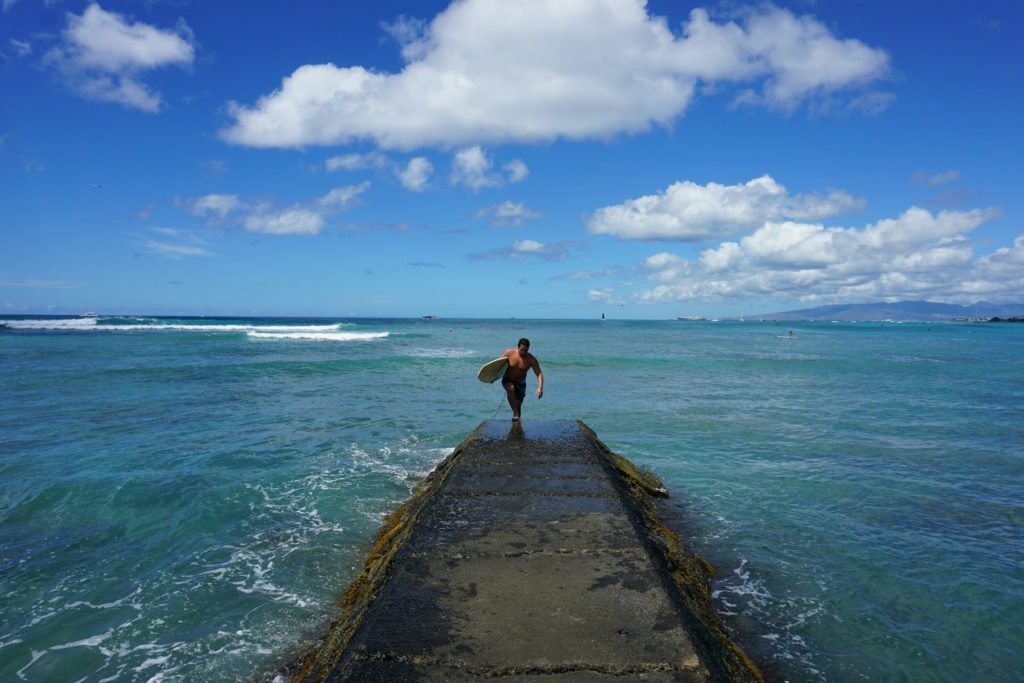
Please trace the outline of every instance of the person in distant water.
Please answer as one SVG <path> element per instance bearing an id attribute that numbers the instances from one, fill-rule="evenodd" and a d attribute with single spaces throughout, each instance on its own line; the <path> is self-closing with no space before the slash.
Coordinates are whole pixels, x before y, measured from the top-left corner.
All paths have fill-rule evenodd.
<path id="1" fill-rule="evenodd" d="M 517 348 L 510 348 L 503 353 L 503 357 L 508 357 L 508 366 L 502 379 L 502 385 L 506 391 L 508 402 L 513 411 L 512 421 L 519 421 L 521 417 L 521 408 L 526 392 L 526 378 L 528 370 L 532 368 L 538 380 L 538 385 L 536 393 L 538 399 L 542 398 L 544 381 L 543 374 L 538 359 L 529 352 L 530 342 L 527 338 L 521 338 L 518 342 Z"/>

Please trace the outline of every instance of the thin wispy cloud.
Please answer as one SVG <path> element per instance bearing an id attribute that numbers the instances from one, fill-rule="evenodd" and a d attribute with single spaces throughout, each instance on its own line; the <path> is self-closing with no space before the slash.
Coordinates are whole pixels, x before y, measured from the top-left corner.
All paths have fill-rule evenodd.
<path id="1" fill-rule="evenodd" d="M 338 186 L 328 192 L 305 203 L 297 203 L 285 208 L 280 208 L 267 201 L 245 202 L 237 194 L 212 194 L 187 200 L 183 204 L 192 214 L 205 218 L 208 224 L 220 227 L 239 224 L 247 232 L 272 235 L 316 235 L 322 232 L 330 216 L 348 210 L 359 202 L 361 197 L 372 185 L 368 180 L 358 184 Z"/>
<path id="2" fill-rule="evenodd" d="M 13 38 L 10 38 L 9 43 L 14 53 L 19 57 L 25 57 L 33 53 L 33 47 L 31 43 Z"/>
<path id="3" fill-rule="evenodd" d="M 325 223 L 325 216 L 321 213 L 297 206 L 280 210 L 261 205 L 243 219 L 243 226 L 248 232 L 272 235 L 317 235 L 323 230 Z"/>
<path id="4" fill-rule="evenodd" d="M 209 257 L 215 255 L 207 249 L 205 238 L 195 233 L 174 228 L 156 227 L 149 231 L 157 236 L 144 236 L 139 243 L 143 250 L 141 254 L 157 255 L 173 260 L 181 260 L 192 257 Z"/>
<path id="5" fill-rule="evenodd" d="M 143 241 L 142 245 L 148 253 L 164 256 L 171 259 L 178 260 L 188 257 L 197 256 L 209 256 L 213 255 L 203 247 L 163 242 L 153 239 L 148 239 Z"/>
<path id="6" fill-rule="evenodd" d="M 237 210 L 243 206 L 238 194 L 211 194 L 189 200 L 185 204 L 191 212 L 198 216 L 224 218 L 232 212 Z"/>
<path id="7" fill-rule="evenodd" d="M 412 192 L 419 193 L 424 191 L 429 187 L 434 169 L 433 164 L 425 157 L 420 156 L 409 159 L 403 167 L 387 155 L 380 152 L 375 151 L 363 154 L 354 153 L 334 156 L 327 159 L 324 164 L 324 168 L 329 174 L 342 171 L 351 172 L 363 170 L 372 170 L 389 173 L 395 177 L 401 186 Z"/>
<path id="8" fill-rule="evenodd" d="M 962 178 L 962 174 L 953 168 L 945 171 L 936 173 L 932 173 L 922 170 L 917 171 L 911 176 L 911 180 L 914 184 L 921 185 L 926 185 L 930 187 L 936 187 L 958 181 Z"/>
<path id="9" fill-rule="evenodd" d="M 372 152 L 365 154 L 351 154 L 339 155 L 328 158 L 324 164 L 326 172 L 333 173 L 339 171 L 351 171 L 374 168 L 381 169 L 391 167 L 392 163 L 388 156 L 379 152 Z"/>
<path id="10" fill-rule="evenodd" d="M 551 279 L 558 280 L 582 281 L 605 278 L 614 277 L 623 272 L 623 269 L 616 267 L 609 267 L 595 271 L 578 271 L 556 276 Z"/>
<path id="11" fill-rule="evenodd" d="M 535 258 L 547 261 L 562 261 L 567 258 L 571 250 L 575 245 L 569 242 L 562 242 L 546 244 L 532 239 L 517 240 L 508 246 L 469 255 L 469 259 L 475 261 L 485 261 L 504 260 L 521 261 L 531 258 Z"/>
<path id="12" fill-rule="evenodd" d="M 51 289 L 49 288 L 62 289 L 75 288 L 76 284 L 66 281 L 45 280 L 25 279 L 8 279 L 6 280 L 0 280 L 0 287 L 15 287 L 36 288 Z"/>
<path id="13" fill-rule="evenodd" d="M 531 210 L 522 202 L 505 201 L 499 204 L 480 209 L 474 216 L 478 219 L 486 219 L 487 223 L 492 226 L 515 227 L 521 226 L 528 221 L 541 218 L 542 214 Z"/>
<path id="14" fill-rule="evenodd" d="M 218 159 L 212 159 L 202 162 L 202 166 L 211 173 L 220 175 L 226 173 L 228 169 L 225 161 Z"/>

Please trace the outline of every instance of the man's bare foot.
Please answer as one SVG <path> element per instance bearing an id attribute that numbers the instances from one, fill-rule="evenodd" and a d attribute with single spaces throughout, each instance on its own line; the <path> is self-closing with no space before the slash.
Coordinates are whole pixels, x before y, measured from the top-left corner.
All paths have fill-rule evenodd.
<path id="1" fill-rule="evenodd" d="M 516 422 L 520 420 L 520 417 L 518 416 L 513 416 L 512 419 L 513 422 Z"/>

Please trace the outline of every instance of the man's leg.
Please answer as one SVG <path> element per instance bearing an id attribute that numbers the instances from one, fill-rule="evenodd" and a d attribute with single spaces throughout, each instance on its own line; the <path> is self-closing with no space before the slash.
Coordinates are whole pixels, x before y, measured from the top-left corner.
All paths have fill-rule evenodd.
<path id="1" fill-rule="evenodd" d="M 518 421 L 520 417 L 521 402 L 517 400 L 515 383 L 511 382 L 504 382 L 503 385 L 507 394 L 507 399 L 513 413 L 512 421 Z"/>

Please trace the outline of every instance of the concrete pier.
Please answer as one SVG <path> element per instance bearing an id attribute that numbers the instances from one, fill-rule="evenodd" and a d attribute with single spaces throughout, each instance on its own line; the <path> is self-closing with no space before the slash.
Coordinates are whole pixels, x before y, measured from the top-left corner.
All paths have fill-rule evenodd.
<path id="1" fill-rule="evenodd" d="M 417 493 L 385 522 L 371 551 L 363 574 L 350 585 L 342 600 L 342 614 L 319 643 L 287 673 L 291 681 L 463 681 L 494 678 L 517 681 L 760 681 L 760 672 L 728 638 L 708 604 L 709 565 L 683 549 L 677 537 L 658 520 L 655 498 L 666 494 L 653 475 L 638 472 L 628 461 L 611 452 L 583 423 L 572 421 L 525 422 L 487 421 L 437 467 Z"/>

